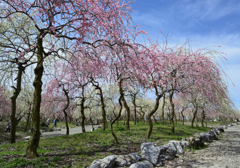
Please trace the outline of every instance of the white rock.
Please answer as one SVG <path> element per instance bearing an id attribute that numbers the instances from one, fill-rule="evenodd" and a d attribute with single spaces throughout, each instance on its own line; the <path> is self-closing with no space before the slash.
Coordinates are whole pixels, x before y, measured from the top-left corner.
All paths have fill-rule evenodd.
<path id="1" fill-rule="evenodd" d="M 30 139 L 30 136 L 28 136 L 23 139 L 28 140 Z"/>
<path id="2" fill-rule="evenodd" d="M 153 168 L 153 164 L 148 161 L 140 161 L 142 162 L 135 163 L 130 166 L 130 168 Z"/>
<path id="3" fill-rule="evenodd" d="M 176 152 L 180 154 L 184 154 L 184 152 L 182 146 L 178 143 L 180 142 L 176 141 L 173 140 L 168 143 L 172 143 L 176 149 L 178 151 Z"/>
<path id="4" fill-rule="evenodd" d="M 103 159 L 98 159 L 94 160 L 90 166 L 87 168 L 108 168 L 113 167 L 113 166 L 115 162 L 116 156 L 112 155 L 110 156 L 108 156 Z"/>

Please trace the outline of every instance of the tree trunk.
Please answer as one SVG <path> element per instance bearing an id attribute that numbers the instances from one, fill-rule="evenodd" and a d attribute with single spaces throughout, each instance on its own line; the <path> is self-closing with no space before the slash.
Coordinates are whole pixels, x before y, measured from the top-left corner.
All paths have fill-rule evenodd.
<path id="1" fill-rule="evenodd" d="M 132 102 L 134 106 L 134 125 L 136 125 L 137 121 L 136 112 L 137 114 L 137 110 L 136 107 L 137 109 L 136 104 L 136 94 L 133 94 L 133 98 Z"/>
<path id="2" fill-rule="evenodd" d="M 10 130 L 11 128 L 10 135 L 10 143 L 15 143 L 15 139 L 16 127 L 15 112 L 16 114 L 16 98 L 17 97 L 13 96 L 11 98 L 11 105 L 12 103 L 11 110 L 11 116 L 10 114 L 11 122 L 11 126 Z"/>
<path id="3" fill-rule="evenodd" d="M 66 111 L 64 109 L 63 113 L 64 112 L 65 119 L 66 131 L 66 135 L 69 135 L 69 128 L 67 118 L 68 117 Z"/>
<path id="4" fill-rule="evenodd" d="M 85 128 L 85 117 L 86 119 L 84 112 L 84 100 L 85 102 L 84 98 L 82 98 L 81 103 L 81 117 L 82 115 L 81 120 L 81 125 L 83 134 L 85 131 L 86 133 Z"/>
<path id="5" fill-rule="evenodd" d="M 169 99 L 171 106 L 171 120 L 170 118 L 171 122 L 171 126 L 172 124 L 171 130 L 173 134 L 175 131 L 174 118 L 175 114 L 174 107 L 175 109 L 174 105 L 173 100 L 172 101 L 174 92 L 173 90 L 169 95 Z"/>
<path id="6" fill-rule="evenodd" d="M 204 126 L 205 113 L 204 109 L 203 108 L 202 113 L 202 119 L 201 122 L 203 128 Z"/>
<path id="7" fill-rule="evenodd" d="M 122 99 L 121 95 L 119 99 L 118 99 L 120 107 L 119 114 L 111 123 L 111 132 L 115 142 L 115 144 L 118 144 L 118 140 L 116 135 L 115 134 L 113 130 L 113 124 L 114 124 L 116 120 L 117 122 L 119 118 L 120 118 L 122 110 L 122 106 L 121 99 Z"/>
<path id="8" fill-rule="evenodd" d="M 172 120 L 170 119 L 172 119 L 171 114 L 171 110 L 169 106 L 168 108 L 168 112 L 169 110 L 168 115 L 168 119 L 170 123 L 171 124 L 172 124 Z"/>
<path id="9" fill-rule="evenodd" d="M 199 127 L 198 122 L 199 120 L 197 115 L 196 114 L 195 123 L 196 127 Z"/>
<path id="10" fill-rule="evenodd" d="M 117 117 L 114 111 L 115 111 L 115 109 L 114 107 L 113 113 L 115 118 L 117 118 Z M 119 117 L 117 120 L 117 127 L 119 127 Z M 111 122 L 113 121 L 112 119 Z"/>
<path id="11" fill-rule="evenodd" d="M 94 131 L 93 122 L 91 116 L 90 117 L 90 122 L 92 127 L 92 131 Z"/>
<path id="12" fill-rule="evenodd" d="M 99 89 L 100 93 L 101 107 L 102 111 L 103 125 L 102 130 L 105 130 L 107 127 L 107 120 L 105 108 L 104 97 L 103 99 L 102 89 L 101 88 Z"/>
<path id="13" fill-rule="evenodd" d="M 151 135 L 153 127 L 153 124 L 151 119 L 151 115 L 148 115 L 147 117 L 148 125 L 149 125 L 147 133 L 146 138 L 149 139 Z"/>
<path id="14" fill-rule="evenodd" d="M 29 106 L 29 111 L 26 124 L 25 127 L 24 132 L 26 132 L 29 124 L 30 116 L 31 112 L 30 114 L 31 110 L 31 103 Z"/>
<path id="15" fill-rule="evenodd" d="M 65 89 L 63 84 L 63 90 L 65 94 L 65 95 L 67 98 L 67 103 L 64 109 L 63 110 L 65 118 L 66 131 L 66 135 L 69 135 L 69 131 L 68 120 L 67 122 L 68 116 L 66 110 L 68 107 L 70 102 L 68 94 L 68 90 Z"/>
<path id="16" fill-rule="evenodd" d="M 177 126 L 177 116 L 175 112 L 175 110 L 174 108 L 174 113 L 175 123 Z"/>
<path id="17" fill-rule="evenodd" d="M 163 95 L 163 99 L 162 112 L 162 125 L 164 125 L 164 115 L 165 101 L 165 94 Z"/>
<path id="18" fill-rule="evenodd" d="M 81 120 L 82 133 L 86 132 L 85 127 L 85 120 L 86 118 L 84 112 L 85 108 L 84 104 L 86 99 L 85 98 L 84 93 L 84 89 L 87 84 L 85 84 L 81 86 L 82 91 L 81 95 L 80 99 L 81 98 L 80 106 Z"/>
<path id="19" fill-rule="evenodd" d="M 155 117 L 156 116 L 153 116 L 154 122 L 157 123 L 158 123 Z"/>
<path id="20" fill-rule="evenodd" d="M 193 117 L 191 124 L 191 128 L 193 128 L 194 121 L 196 117 L 198 109 L 198 104 L 196 104 L 196 107 L 194 112 Z"/>
<path id="21" fill-rule="evenodd" d="M 126 110 L 127 115 L 126 116 L 126 130 L 130 130 L 130 110 L 129 106 L 128 106 L 126 101 L 123 95 L 123 98 L 122 98 L 124 106 Z"/>
<path id="22" fill-rule="evenodd" d="M 180 111 L 179 113 L 179 117 L 178 115 L 179 119 L 179 123 L 181 120 Z"/>
<path id="23" fill-rule="evenodd" d="M 93 79 L 93 77 L 91 82 L 94 87 L 99 90 L 100 94 L 99 92 L 101 105 L 102 115 L 102 122 L 103 120 L 102 130 L 104 130 L 108 127 L 107 122 L 106 112 L 105 107 L 104 99 L 102 90 L 98 83 L 96 83 Z"/>
<path id="24" fill-rule="evenodd" d="M 158 95 L 158 91 L 156 87 L 155 88 L 157 97 L 156 98 L 155 105 L 153 109 L 147 116 L 148 125 L 149 125 L 147 133 L 146 138 L 149 139 L 151 135 L 153 127 L 153 122 L 152 124 L 151 116 L 154 115 L 154 114 L 157 110 L 159 106 L 159 101 L 163 95 L 161 94 L 162 95 Z"/>
<path id="25" fill-rule="evenodd" d="M 37 65 L 35 69 L 34 68 L 35 78 L 33 84 L 33 85 L 35 88 L 33 102 L 32 120 L 31 125 L 31 136 L 29 140 L 28 145 L 26 152 L 26 157 L 31 158 L 39 157 L 38 156 L 37 149 L 39 144 L 40 134 L 40 108 L 41 100 L 42 82 L 41 80 L 43 72 L 43 51 L 42 38 L 40 38 L 41 33 L 38 37 L 37 48 L 38 48 L 37 53 Z"/>
<path id="26" fill-rule="evenodd" d="M 21 90 L 21 85 L 22 73 L 23 73 L 25 69 L 26 68 L 22 66 L 22 63 L 17 62 L 18 64 L 18 74 L 16 80 L 17 78 L 17 88 L 16 88 L 12 86 L 12 87 L 14 90 L 13 96 L 11 98 L 11 105 L 12 103 L 11 110 L 11 116 L 10 114 L 11 122 L 11 126 L 10 130 L 11 128 L 10 135 L 10 143 L 15 143 L 16 125 L 16 121 L 15 117 L 16 113 L 16 100 Z"/>
<path id="27" fill-rule="evenodd" d="M 126 126 L 126 130 L 130 130 L 130 123 L 129 125 L 130 117 L 130 109 L 124 97 L 124 92 L 122 88 L 122 79 L 120 79 L 119 86 L 119 91 L 120 95 L 122 98 L 123 103 L 126 111 L 127 113 Z"/>
<path id="28" fill-rule="evenodd" d="M 181 111 L 182 119 L 182 123 L 184 126 L 184 120 L 185 118 L 183 114 L 183 110 Z"/>

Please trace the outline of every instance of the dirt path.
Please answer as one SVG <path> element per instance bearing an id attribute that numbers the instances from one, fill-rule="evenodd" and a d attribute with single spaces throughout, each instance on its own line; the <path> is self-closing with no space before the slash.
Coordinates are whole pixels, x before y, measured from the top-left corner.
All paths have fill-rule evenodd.
<path id="1" fill-rule="evenodd" d="M 178 156 L 180 157 L 174 160 L 175 161 L 168 162 L 166 167 L 177 168 L 240 168 L 240 125 L 235 126 L 227 128 L 225 131 L 222 135 L 222 139 L 212 142 L 207 148 L 200 150 L 198 150 L 193 152 L 189 150 L 182 156 Z"/>
<path id="2" fill-rule="evenodd" d="M 46 138 L 58 136 L 66 135 L 66 129 L 61 129 L 61 131 L 47 132 L 43 132 L 41 137 L 44 138 Z M 69 129 L 69 133 L 70 135 L 80 133 L 82 133 L 82 129 L 81 126 L 79 127 L 71 128 Z M 90 125 L 85 125 L 85 128 L 86 132 L 90 132 L 92 128 L 92 126 Z M 95 125 L 94 127 L 96 130 L 97 126 L 97 125 Z"/>

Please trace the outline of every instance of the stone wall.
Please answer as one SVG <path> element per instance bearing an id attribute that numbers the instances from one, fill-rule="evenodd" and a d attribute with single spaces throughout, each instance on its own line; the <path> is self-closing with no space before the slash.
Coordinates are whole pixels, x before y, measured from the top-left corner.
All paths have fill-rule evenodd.
<path id="1" fill-rule="evenodd" d="M 164 160 L 170 160 L 175 158 L 177 153 L 178 154 L 184 154 L 184 148 L 190 148 L 188 147 L 196 148 L 201 147 L 214 140 L 218 140 L 218 136 L 222 132 L 228 127 L 236 125 L 240 125 L 240 122 L 236 123 L 232 123 L 227 126 L 226 125 L 215 128 L 213 128 L 205 133 L 195 133 L 192 137 L 186 138 L 184 138 L 180 141 L 174 141 L 176 140 L 169 141 L 169 143 L 165 145 L 161 146 L 156 146 L 151 142 L 146 142 L 141 144 L 141 152 L 140 154 L 136 153 L 131 153 L 127 155 L 114 155 L 108 156 L 102 159 L 98 159 L 94 160 L 90 166 L 87 168 L 118 168 L 122 167 L 139 168 L 148 168 L 159 167 L 164 165 Z"/>

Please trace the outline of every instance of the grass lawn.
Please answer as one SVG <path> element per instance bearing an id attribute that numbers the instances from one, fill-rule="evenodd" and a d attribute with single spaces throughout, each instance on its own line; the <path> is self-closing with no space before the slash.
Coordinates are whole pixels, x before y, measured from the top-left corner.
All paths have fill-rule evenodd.
<path id="1" fill-rule="evenodd" d="M 100 128 L 93 132 L 89 132 L 85 133 L 44 139 L 40 139 L 40 142 L 38 150 L 40 157 L 36 159 L 31 160 L 24 157 L 27 145 L 27 141 L 19 141 L 14 144 L 6 144 L 0 145 L 0 167 L 12 168 L 13 167 L 83 167 L 83 168 L 88 166 L 96 159 L 101 159 L 108 155 L 119 154 L 127 154 L 140 151 L 140 145 L 144 142 L 153 142 L 158 145 L 162 145 L 167 143 L 171 140 L 180 140 L 184 137 L 188 137 L 197 132 L 205 132 L 211 128 L 204 127 L 196 127 L 192 128 L 188 125 L 181 125 L 179 122 L 176 126 L 174 135 L 171 132 L 171 127 L 168 123 L 164 125 L 154 123 L 153 131 L 150 139 L 145 139 L 148 126 L 140 124 L 134 125 L 131 121 L 130 131 L 126 131 L 125 127 L 121 121 L 118 128 L 115 124 L 114 130 L 119 140 L 119 145 L 115 145 L 109 128 L 103 132 Z M 1 133 L 3 134 L 9 137 L 9 133 Z M 60 125 L 65 123 L 58 122 L 58 128 Z M 19 126 L 24 125 L 22 122 Z M 70 127 L 74 127 L 74 125 L 70 125 Z M 17 130 L 21 132 L 20 129 Z"/>

